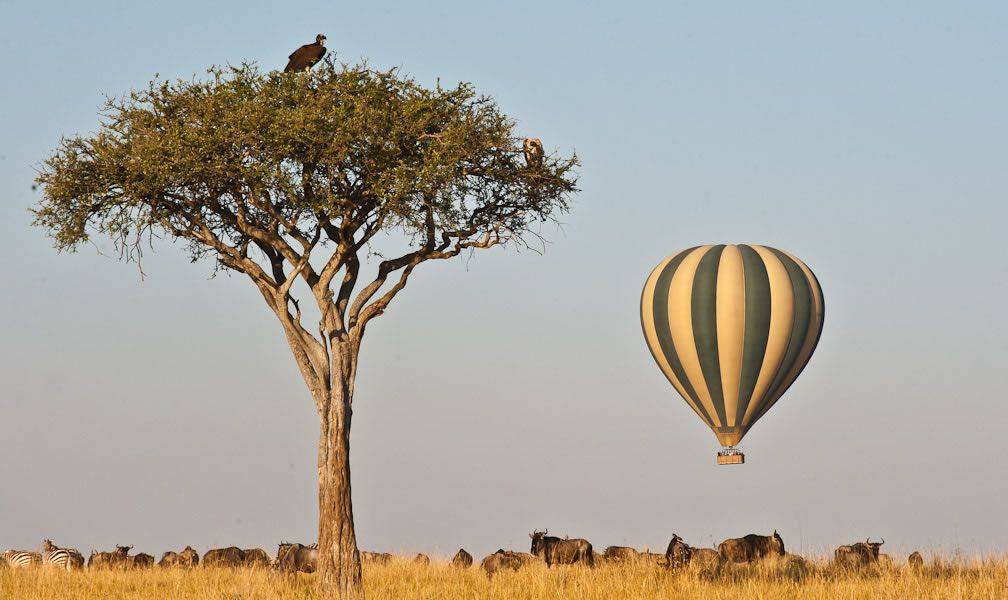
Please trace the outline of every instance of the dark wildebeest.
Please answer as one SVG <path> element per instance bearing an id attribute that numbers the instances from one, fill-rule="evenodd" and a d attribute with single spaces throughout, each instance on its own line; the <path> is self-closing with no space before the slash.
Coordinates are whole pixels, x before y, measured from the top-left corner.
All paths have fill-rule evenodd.
<path id="1" fill-rule="evenodd" d="M 640 553 L 634 548 L 622 546 L 608 546 L 600 556 L 606 561 L 617 562 L 627 562 L 636 560 L 640 557 Z"/>
<path id="2" fill-rule="evenodd" d="M 689 565 L 693 549 L 687 544 L 677 534 L 673 534 L 668 546 L 665 554 L 667 566 L 672 569 L 680 569 Z"/>
<path id="3" fill-rule="evenodd" d="M 317 570 L 318 556 L 318 550 L 317 545 L 306 546 L 298 543 L 288 543 L 284 542 L 279 545 L 275 567 L 278 570 L 290 573 L 304 572 L 305 573 L 313 573 Z"/>
<path id="4" fill-rule="evenodd" d="M 750 563 L 772 555 L 785 556 L 784 542 L 775 529 L 772 536 L 764 536 L 753 534 L 749 534 L 741 538 L 729 539 L 724 541 L 718 546 L 718 550 L 725 561 L 739 563 Z"/>
<path id="5" fill-rule="evenodd" d="M 392 555 L 389 553 L 384 553 L 369 551 L 360 551 L 361 562 L 379 564 L 388 564 L 392 559 Z"/>
<path id="6" fill-rule="evenodd" d="M 461 547 L 452 559 L 451 564 L 453 567 L 464 568 L 468 568 L 472 566 L 473 562 L 473 557 Z"/>
<path id="7" fill-rule="evenodd" d="M 418 565 L 423 565 L 425 566 L 430 564 L 430 558 L 426 555 L 422 553 L 419 553 L 414 557 L 413 562 Z"/>
<path id="8" fill-rule="evenodd" d="M 199 565 L 200 559 L 199 554 L 192 547 L 187 545 L 182 551 L 178 553 L 179 565 L 184 568 L 194 568 Z"/>
<path id="9" fill-rule="evenodd" d="M 914 551 L 908 558 L 908 565 L 912 570 L 916 570 L 924 568 L 924 561 L 922 555 L 918 551 Z"/>
<path id="10" fill-rule="evenodd" d="M 489 555 L 482 560 L 480 567 L 487 573 L 488 577 L 492 578 L 495 573 L 507 570 L 519 570 L 522 566 L 532 563 L 540 562 L 540 559 L 530 554 L 521 552 L 507 551 L 500 549 L 494 553 Z"/>
<path id="11" fill-rule="evenodd" d="M 129 557 L 128 554 L 132 546 L 117 546 L 116 550 L 112 552 L 92 552 L 88 560 L 88 568 L 111 568 L 126 569 L 130 567 Z"/>
<path id="12" fill-rule="evenodd" d="M 158 564 L 161 567 L 169 568 L 173 567 L 184 568 L 193 568 L 199 565 L 199 555 L 191 546 L 187 546 L 180 552 L 169 551 L 164 553 Z"/>
<path id="13" fill-rule="evenodd" d="M 142 569 L 154 567 L 154 556 L 144 553 L 139 553 L 128 558 L 128 568 L 133 569 Z"/>
<path id="14" fill-rule="evenodd" d="M 835 552 L 835 563 L 838 567 L 855 569 L 878 563 L 880 546 L 884 544 L 884 538 L 881 542 L 873 543 L 868 538 L 865 542 L 860 542 L 850 545 L 844 545 L 837 548 Z"/>
<path id="15" fill-rule="evenodd" d="M 260 548 L 254 548 L 250 549 L 242 549 L 242 566 L 249 568 L 267 568 L 271 565 L 271 561 L 266 551 Z"/>
<path id="16" fill-rule="evenodd" d="M 592 545 L 585 539 L 563 539 L 546 535 L 547 531 L 534 531 L 530 536 L 532 540 L 530 553 L 546 561 L 547 567 L 556 564 L 573 564 L 582 563 L 590 566 L 594 566 L 594 555 Z"/>
<path id="17" fill-rule="evenodd" d="M 229 547 L 207 550 L 202 559 L 203 566 L 209 568 L 233 568 L 242 566 L 243 560 L 243 553 L 241 549 L 233 546 Z"/>
<path id="18" fill-rule="evenodd" d="M 691 548 L 690 560 L 689 562 L 690 566 L 707 572 L 718 572 L 725 561 L 720 552 L 711 548 Z"/>
<path id="19" fill-rule="evenodd" d="M 167 551 L 163 553 L 162 557 L 158 563 L 158 567 L 169 568 L 179 566 L 179 553 L 172 551 Z"/>

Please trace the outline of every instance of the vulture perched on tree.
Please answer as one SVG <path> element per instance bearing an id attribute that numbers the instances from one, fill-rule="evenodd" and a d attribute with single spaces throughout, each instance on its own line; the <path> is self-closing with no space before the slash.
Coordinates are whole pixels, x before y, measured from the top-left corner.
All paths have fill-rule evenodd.
<path id="1" fill-rule="evenodd" d="M 307 70 L 314 66 L 317 62 L 321 60 L 326 53 L 325 42 L 326 36 L 320 33 L 316 36 L 316 40 L 314 43 L 303 45 L 292 53 L 289 57 L 289 61 L 283 72 Z"/>
<path id="2" fill-rule="evenodd" d="M 542 142 L 539 138 L 525 138 L 523 148 L 527 166 L 531 168 L 540 168 L 542 164 L 544 154 Z"/>

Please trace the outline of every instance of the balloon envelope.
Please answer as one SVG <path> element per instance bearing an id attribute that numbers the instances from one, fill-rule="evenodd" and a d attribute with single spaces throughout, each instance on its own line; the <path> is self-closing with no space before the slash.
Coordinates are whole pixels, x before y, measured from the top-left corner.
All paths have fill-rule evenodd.
<path id="1" fill-rule="evenodd" d="M 824 320 L 824 303 L 821 288 L 814 274 L 803 262 L 786 252 L 760 245 L 707 245 L 684 250 L 659 263 L 646 281 L 641 300 L 641 321 L 645 339 L 659 368 L 699 417 L 712 429 L 722 446 L 735 446 L 758 420 L 775 404 L 803 370 L 818 343 Z"/>

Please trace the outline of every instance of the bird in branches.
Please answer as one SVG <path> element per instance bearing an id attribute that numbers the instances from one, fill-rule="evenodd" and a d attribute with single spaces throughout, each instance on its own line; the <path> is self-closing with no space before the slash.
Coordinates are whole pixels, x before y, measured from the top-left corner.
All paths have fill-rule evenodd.
<path id="1" fill-rule="evenodd" d="M 289 60 L 283 72 L 309 70 L 325 56 L 326 50 L 325 46 L 326 36 L 320 33 L 316 37 L 316 42 L 302 46 L 289 55 Z"/>
<path id="2" fill-rule="evenodd" d="M 526 163 L 529 168 L 541 168 L 544 154 L 542 142 L 539 138 L 525 138 L 523 147 Z"/>

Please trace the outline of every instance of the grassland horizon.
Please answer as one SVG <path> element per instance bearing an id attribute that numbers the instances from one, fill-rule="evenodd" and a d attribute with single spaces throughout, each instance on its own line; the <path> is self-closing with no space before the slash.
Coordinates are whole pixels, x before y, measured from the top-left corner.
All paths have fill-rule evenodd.
<path id="1" fill-rule="evenodd" d="M 732 565 L 713 572 L 693 568 L 677 572 L 643 561 L 603 565 L 593 568 L 531 566 L 489 577 L 476 565 L 466 569 L 451 567 L 443 556 L 424 566 L 399 557 L 386 565 L 364 565 L 364 590 L 369 599 L 404 599 L 457 600 L 473 598 L 541 600 L 559 598 L 598 600 L 613 598 L 636 599 L 664 598 L 785 600 L 795 598 L 822 600 L 838 598 L 859 599 L 913 598 L 928 599 L 983 599 L 1008 597 L 1008 556 L 934 558 L 921 569 L 915 570 L 904 564 L 873 567 L 856 571 L 837 569 L 824 558 L 804 560 L 788 557 L 750 565 Z M 190 570 L 156 568 L 136 571 L 87 570 L 70 572 L 47 568 L 23 569 L 0 569 L 0 598 L 22 600 L 79 600 L 83 599 L 124 600 L 181 599 L 185 600 L 256 599 L 300 600 L 316 598 L 315 575 L 287 575 L 267 570 L 201 568 Z"/>

